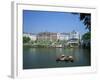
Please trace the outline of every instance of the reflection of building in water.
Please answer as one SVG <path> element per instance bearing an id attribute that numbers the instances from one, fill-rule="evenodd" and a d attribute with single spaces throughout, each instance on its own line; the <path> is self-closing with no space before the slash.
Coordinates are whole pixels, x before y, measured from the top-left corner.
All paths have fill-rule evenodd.
<path id="1" fill-rule="evenodd" d="M 56 53 L 55 51 L 56 55 L 57 57 L 58 55 L 58 57 L 62 55 L 63 53 L 61 52 L 63 52 L 62 48 L 56 48 Z"/>

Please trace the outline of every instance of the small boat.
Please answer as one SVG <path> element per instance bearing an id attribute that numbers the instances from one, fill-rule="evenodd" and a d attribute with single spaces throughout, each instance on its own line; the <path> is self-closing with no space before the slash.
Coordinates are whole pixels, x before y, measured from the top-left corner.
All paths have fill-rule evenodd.
<path id="1" fill-rule="evenodd" d="M 74 60 L 73 56 L 68 56 L 62 55 L 55 60 L 57 61 L 66 61 L 67 62 L 68 61 L 73 62 Z"/>
<path id="2" fill-rule="evenodd" d="M 69 56 L 69 59 L 72 63 L 74 60 L 73 56 Z"/>

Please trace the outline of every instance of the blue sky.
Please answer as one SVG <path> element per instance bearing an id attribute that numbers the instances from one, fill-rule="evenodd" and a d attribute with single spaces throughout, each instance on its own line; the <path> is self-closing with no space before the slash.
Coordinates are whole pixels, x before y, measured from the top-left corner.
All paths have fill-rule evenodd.
<path id="1" fill-rule="evenodd" d="M 83 24 L 79 19 L 79 15 L 77 15 L 65 12 L 59 12 L 43 11 L 39 11 L 27 10 L 23 10 L 23 32 L 34 33 L 43 32 L 47 31 L 45 32 L 61 32 L 59 33 L 66 32 L 70 32 L 74 30 L 80 33 L 81 34 L 83 34 L 88 31 L 86 30 L 84 25 Z"/>

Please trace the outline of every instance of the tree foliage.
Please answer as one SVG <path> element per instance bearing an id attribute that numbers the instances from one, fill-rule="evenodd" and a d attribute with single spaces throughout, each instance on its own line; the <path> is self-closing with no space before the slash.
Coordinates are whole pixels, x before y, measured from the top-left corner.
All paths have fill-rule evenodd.
<path id="1" fill-rule="evenodd" d="M 91 35 L 90 32 L 85 33 L 82 37 L 82 40 L 90 40 L 91 39 Z"/>
<path id="2" fill-rule="evenodd" d="M 91 30 L 91 14 L 89 13 L 80 13 L 80 20 L 83 21 L 83 22 L 86 27 L 86 30 L 87 28 L 90 32 Z"/>
<path id="3" fill-rule="evenodd" d="M 23 43 L 28 43 L 30 40 L 30 38 L 25 36 L 23 36 Z"/>
<path id="4" fill-rule="evenodd" d="M 86 30 L 87 28 L 90 32 L 91 30 L 91 14 L 89 13 L 73 13 L 71 14 L 78 15 L 79 15 L 80 22 L 81 20 L 86 27 Z"/>

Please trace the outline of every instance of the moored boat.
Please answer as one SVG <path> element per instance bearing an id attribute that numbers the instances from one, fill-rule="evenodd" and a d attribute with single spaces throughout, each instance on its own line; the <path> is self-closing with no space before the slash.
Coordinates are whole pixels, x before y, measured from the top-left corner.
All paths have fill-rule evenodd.
<path id="1" fill-rule="evenodd" d="M 73 62 L 74 60 L 73 56 L 68 56 L 62 55 L 55 60 L 57 61 L 68 61 Z"/>

